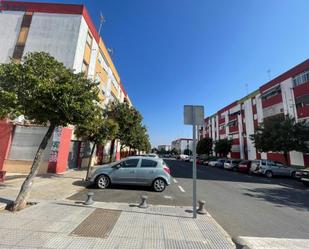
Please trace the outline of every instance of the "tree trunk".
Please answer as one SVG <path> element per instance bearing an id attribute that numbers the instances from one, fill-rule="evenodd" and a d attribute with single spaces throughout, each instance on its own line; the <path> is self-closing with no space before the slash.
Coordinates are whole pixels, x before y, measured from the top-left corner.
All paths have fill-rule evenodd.
<path id="1" fill-rule="evenodd" d="M 115 143 L 115 139 L 114 138 L 111 142 L 110 153 L 110 164 L 113 160 L 113 156 Z"/>
<path id="2" fill-rule="evenodd" d="M 89 175 L 91 168 L 91 164 L 92 158 L 96 145 L 95 143 L 94 143 L 92 148 L 89 160 L 87 169 L 86 178 L 84 179 L 88 180 Z"/>
<path id="3" fill-rule="evenodd" d="M 289 164 L 288 159 L 288 152 L 284 152 L 285 163 L 288 164 Z"/>
<path id="4" fill-rule="evenodd" d="M 26 178 L 22 185 L 19 193 L 15 201 L 8 206 L 9 210 L 14 211 L 18 211 L 23 209 L 27 205 L 27 201 L 30 195 L 31 190 L 33 183 L 33 181 L 38 172 L 42 162 L 43 158 L 43 154 L 52 135 L 55 128 L 55 124 L 50 124 L 50 125 L 36 153 L 30 172 Z"/>

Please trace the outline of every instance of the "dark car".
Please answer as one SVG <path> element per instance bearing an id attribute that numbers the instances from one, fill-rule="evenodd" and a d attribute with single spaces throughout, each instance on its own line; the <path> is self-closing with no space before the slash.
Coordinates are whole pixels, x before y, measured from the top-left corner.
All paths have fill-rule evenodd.
<path id="1" fill-rule="evenodd" d="M 305 169 L 303 170 L 297 171 L 295 175 L 296 178 L 300 180 L 299 181 L 303 182 L 304 185 L 309 186 L 309 169 Z"/>
<path id="2" fill-rule="evenodd" d="M 241 161 L 238 166 L 238 171 L 241 172 L 248 173 L 250 172 L 251 162 L 250 160 L 243 160 L 245 161 Z"/>

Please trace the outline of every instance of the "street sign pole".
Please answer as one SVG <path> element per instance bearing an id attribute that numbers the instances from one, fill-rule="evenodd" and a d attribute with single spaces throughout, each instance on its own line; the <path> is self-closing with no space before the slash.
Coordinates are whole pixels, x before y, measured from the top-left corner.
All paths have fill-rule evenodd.
<path id="1" fill-rule="evenodd" d="M 193 126 L 193 145 L 192 143 L 193 161 L 192 175 L 193 185 L 193 194 L 192 198 L 193 214 L 193 218 L 197 218 L 197 207 L 196 186 L 197 171 L 196 168 L 196 133 L 197 125 L 203 125 L 204 119 L 204 107 L 202 106 L 185 105 L 184 108 L 184 124 Z"/>
<path id="2" fill-rule="evenodd" d="M 194 123 L 193 128 L 193 173 L 193 199 L 193 218 L 196 218 L 197 216 L 197 211 L 196 213 L 197 206 L 196 208 L 197 203 L 196 196 L 196 176 L 197 178 L 196 169 L 197 171 L 196 166 L 196 126 Z"/>

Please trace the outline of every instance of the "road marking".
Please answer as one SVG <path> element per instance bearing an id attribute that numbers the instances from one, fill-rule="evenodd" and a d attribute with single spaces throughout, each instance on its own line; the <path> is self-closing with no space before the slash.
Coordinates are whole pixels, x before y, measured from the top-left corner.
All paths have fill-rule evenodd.
<path id="1" fill-rule="evenodd" d="M 178 181 L 174 178 L 173 179 L 174 183 L 176 183 L 177 185 Z"/>
<path id="2" fill-rule="evenodd" d="M 185 190 L 180 186 L 177 187 L 179 188 L 181 192 L 185 192 Z"/>
<path id="3" fill-rule="evenodd" d="M 167 199 L 173 199 L 173 197 L 171 196 L 164 195 L 164 198 Z"/>

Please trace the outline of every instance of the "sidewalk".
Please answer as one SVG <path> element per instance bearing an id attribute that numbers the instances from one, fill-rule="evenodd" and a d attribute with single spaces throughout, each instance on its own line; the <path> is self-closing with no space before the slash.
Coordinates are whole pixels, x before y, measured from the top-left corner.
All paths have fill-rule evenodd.
<path id="1" fill-rule="evenodd" d="M 4 211 L 0 215 L 0 248 L 81 248 L 85 249 L 90 248 L 104 248 L 114 249 L 118 248 L 147 249 L 161 249 L 184 248 L 188 249 L 211 248 L 236 248 L 229 237 L 209 215 L 199 216 L 195 220 L 191 218 L 192 214 L 185 211 L 190 207 L 151 206 L 147 209 L 141 209 L 133 205 L 114 203 L 106 203 L 100 202 L 91 207 L 87 207 L 68 201 L 61 201 L 55 202 L 46 201 L 25 209 L 24 210 L 14 214 Z"/>
<path id="2" fill-rule="evenodd" d="M 46 174 L 35 177 L 34 183 L 32 189 L 29 201 L 38 202 L 44 200 L 57 200 L 64 199 L 73 194 L 83 189 L 84 189 L 84 185 L 83 181 L 82 181 L 86 174 L 86 171 L 69 171 L 62 175 L 50 174 Z M 5 182 L 0 184 L 0 210 L 4 208 L 7 202 L 11 200 L 15 200 L 19 192 L 21 186 L 26 176 L 27 175 L 15 174 L 9 174 L 9 180 L 5 180 Z"/>

